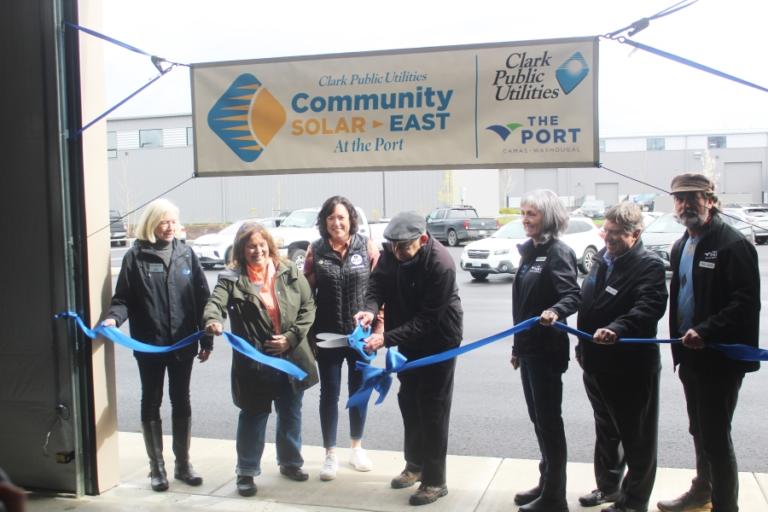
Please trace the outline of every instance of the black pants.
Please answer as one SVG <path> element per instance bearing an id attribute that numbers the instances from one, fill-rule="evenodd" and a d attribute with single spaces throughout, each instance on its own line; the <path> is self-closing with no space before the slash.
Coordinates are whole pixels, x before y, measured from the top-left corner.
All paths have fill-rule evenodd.
<path id="1" fill-rule="evenodd" d="M 161 420 L 160 409 L 162 402 L 166 369 L 168 371 L 169 393 L 172 410 L 172 417 L 181 418 L 191 417 L 190 393 L 189 395 L 191 374 L 194 358 L 187 358 L 179 360 L 172 354 L 160 354 L 148 356 L 143 355 L 137 359 L 141 382 L 141 421 Z"/>
<path id="2" fill-rule="evenodd" d="M 523 388 L 529 415 L 534 427 L 541 454 L 539 484 L 542 490 L 541 496 L 553 500 L 566 500 L 566 476 L 567 448 L 561 409 L 562 399 L 562 375 L 567 368 L 567 361 L 554 361 L 544 355 L 542 357 L 525 357 L 520 359 L 520 368 Z"/>
<path id="3" fill-rule="evenodd" d="M 449 425 L 455 365 L 455 358 L 449 361 L 397 374 L 401 384 L 398 396 L 398 400 L 404 424 L 404 455 L 409 468 L 422 471 L 422 485 L 435 486 L 445 485 L 446 480 L 446 463 Z"/>
<path id="4" fill-rule="evenodd" d="M 679 376 L 685 392 L 689 421 L 689 431 L 693 437 L 696 456 L 696 476 L 693 482 L 693 489 L 702 493 L 711 492 L 713 512 L 738 512 L 738 469 L 731 436 L 731 424 L 744 374 L 741 370 L 724 369 L 716 371 L 699 369 L 683 363 L 679 369 Z"/>
<path id="5" fill-rule="evenodd" d="M 658 420 L 659 410 L 659 371 L 635 374 L 596 372 L 592 373 L 584 372 L 583 381 L 594 412 L 596 432 L 596 442 L 594 456 L 594 469 L 597 487 L 605 493 L 612 493 L 620 489 L 622 493 L 621 504 L 629 508 L 643 509 L 647 506 L 654 484 L 657 466 Z M 628 471 L 622 482 L 625 466 Z"/>

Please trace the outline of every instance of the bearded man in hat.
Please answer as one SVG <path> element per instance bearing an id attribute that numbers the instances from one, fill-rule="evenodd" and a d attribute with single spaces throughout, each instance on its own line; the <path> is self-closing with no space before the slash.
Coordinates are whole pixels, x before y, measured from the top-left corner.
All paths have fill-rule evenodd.
<path id="1" fill-rule="evenodd" d="M 364 310 L 354 316 L 363 326 L 370 325 L 376 313 L 384 306 L 384 333 L 371 335 L 366 341 L 366 350 L 372 352 L 382 347 L 396 347 L 410 361 L 442 352 L 460 345 L 463 331 L 463 314 L 456 282 L 456 267 L 448 250 L 427 234 L 425 218 L 413 212 L 404 212 L 395 216 L 384 231 L 385 242 L 379 262 L 370 275 Z M 400 386 L 398 400 L 404 424 L 404 445 L 405 469 L 390 482 L 393 489 L 405 488 L 421 482 L 418 491 L 410 497 L 410 505 L 428 504 L 447 494 L 446 477 L 447 444 L 455 365 L 455 358 L 441 363 L 426 366 L 399 374 Z"/>
<path id="2" fill-rule="evenodd" d="M 714 512 L 732 512 L 738 510 L 738 471 L 731 435 L 731 424 L 744 374 L 759 369 L 759 363 L 729 359 L 722 352 L 712 348 L 711 344 L 738 343 L 758 347 L 760 299 L 760 279 L 756 249 L 741 233 L 721 220 L 713 183 L 706 176 L 699 174 L 683 174 L 673 178 L 671 186 L 675 211 L 680 223 L 687 227 L 683 237 L 674 244 L 670 257 L 673 274 L 670 286 L 670 336 L 682 338 L 682 343 L 672 346 L 674 364 L 679 366 L 679 376 L 685 392 L 689 422 L 689 430 L 693 437 L 696 457 L 696 475 L 689 490 L 676 499 L 659 501 L 658 508 L 663 512 L 678 512 L 711 507 Z"/>

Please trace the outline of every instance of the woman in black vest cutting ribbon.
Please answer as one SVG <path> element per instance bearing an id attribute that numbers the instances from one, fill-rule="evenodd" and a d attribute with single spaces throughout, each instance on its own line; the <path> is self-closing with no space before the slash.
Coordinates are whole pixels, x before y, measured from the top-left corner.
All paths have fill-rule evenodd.
<path id="1" fill-rule="evenodd" d="M 353 315 L 363 307 L 370 272 L 379 258 L 379 251 L 368 238 L 358 232 L 358 213 L 348 198 L 333 196 L 325 201 L 318 214 L 317 222 L 321 237 L 310 245 L 306 258 L 304 272 L 315 294 L 317 309 L 313 332 L 351 333 L 356 327 Z M 320 475 L 322 481 L 335 479 L 338 468 L 338 460 L 335 452 L 342 365 L 346 360 L 348 369 L 348 390 L 351 396 L 361 385 L 362 373 L 355 370 L 355 362 L 363 358 L 349 347 L 318 348 L 317 358 L 321 382 L 320 407 L 321 426 L 326 456 Z M 351 447 L 350 464 L 358 471 L 371 471 L 372 464 L 361 444 L 367 411 L 363 408 L 349 408 Z M 381 321 L 373 329 L 383 329 Z"/>

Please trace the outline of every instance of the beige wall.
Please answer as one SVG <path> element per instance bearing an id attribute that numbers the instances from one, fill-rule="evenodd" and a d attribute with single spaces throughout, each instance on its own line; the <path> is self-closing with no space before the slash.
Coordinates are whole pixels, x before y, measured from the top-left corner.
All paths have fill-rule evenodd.
<path id="1" fill-rule="evenodd" d="M 88 249 L 89 305 L 92 321 L 95 322 L 103 316 L 102 312 L 109 302 L 112 288 L 111 283 L 108 177 L 106 153 L 106 122 L 101 120 L 83 133 L 83 154 L 86 230 L 88 234 Z M 97 340 L 92 343 L 94 418 L 95 422 L 98 489 L 103 492 L 119 483 L 114 352 L 115 348 L 111 342 Z M 103 73 L 103 48 L 106 42 L 81 33 L 80 47 L 82 120 L 84 125 L 106 110 Z M 101 2 L 97 0 L 80 0 L 79 5 L 80 25 L 102 32 Z"/>

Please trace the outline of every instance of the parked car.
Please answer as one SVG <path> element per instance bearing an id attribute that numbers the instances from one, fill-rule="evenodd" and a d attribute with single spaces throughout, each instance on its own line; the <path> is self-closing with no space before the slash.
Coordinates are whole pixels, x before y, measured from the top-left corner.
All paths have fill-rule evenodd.
<path id="1" fill-rule="evenodd" d="M 460 260 L 461 269 L 468 271 L 475 280 L 485 280 L 489 274 L 515 274 L 519 266 L 520 257 L 517 246 L 527 240 L 521 219 L 517 219 L 507 223 L 489 237 L 469 244 L 465 247 Z M 579 269 L 584 274 L 588 273 L 598 252 L 604 245 L 600 232 L 591 219 L 584 217 L 571 217 L 566 231 L 560 238 L 573 249 L 577 256 Z"/>
<path id="2" fill-rule="evenodd" d="M 750 224 L 753 230 L 756 243 L 761 245 L 768 242 L 768 205 L 750 205 L 731 208 L 725 208 L 724 213 L 728 213 L 732 215 L 737 216 L 744 222 Z"/>
<path id="3" fill-rule="evenodd" d="M 579 208 L 573 212 L 574 214 L 581 215 L 592 218 L 603 218 L 605 213 L 606 207 L 604 200 L 585 200 Z"/>
<path id="4" fill-rule="evenodd" d="M 380 249 L 382 248 L 382 245 L 385 240 L 383 236 L 384 231 L 390 222 L 390 218 L 382 218 L 377 221 L 373 222 L 369 222 L 370 236 L 371 241 Z"/>
<path id="5" fill-rule="evenodd" d="M 317 218 L 320 208 L 305 208 L 295 210 L 282 221 L 279 226 L 270 230 L 281 255 L 290 258 L 300 269 L 304 266 L 304 261 L 309 244 L 321 236 L 316 224 Z M 370 236 L 370 229 L 366 214 L 361 208 L 356 207 L 358 215 L 358 232 L 366 236 Z"/>
<path id="6" fill-rule="evenodd" d="M 224 228 L 216 233 L 202 235 L 196 239 L 187 243 L 194 250 L 204 269 L 211 269 L 218 265 L 227 265 L 231 260 L 231 254 L 235 236 L 239 228 L 246 222 L 258 222 L 268 228 L 275 227 L 277 222 L 275 217 L 267 218 L 255 218 L 238 220 Z"/>
<path id="7" fill-rule="evenodd" d="M 123 246 L 127 245 L 127 229 L 121 214 L 118 210 L 110 210 L 110 239 L 111 245 L 116 245 Z"/>
<path id="8" fill-rule="evenodd" d="M 499 228 L 498 220 L 491 218 L 481 218 L 472 206 L 457 206 L 455 207 L 445 207 L 437 208 L 428 215 L 426 220 L 428 233 L 433 237 L 441 241 L 446 241 L 449 246 L 454 247 L 465 241 L 477 240 L 486 237 L 491 233 Z"/>
<path id="9" fill-rule="evenodd" d="M 667 270 L 671 270 L 670 259 L 671 249 L 674 242 L 681 238 L 685 231 L 685 227 L 679 223 L 675 215 L 671 213 L 666 213 L 648 225 L 646 227 L 642 235 L 642 240 L 645 248 L 654 252 L 663 260 Z M 725 216 L 725 212 L 731 209 L 726 209 L 720 217 L 726 223 L 731 225 L 741 232 L 749 240 L 754 244 L 755 236 L 751 225 L 739 220 L 736 216 L 739 212 L 735 212 Z"/>

